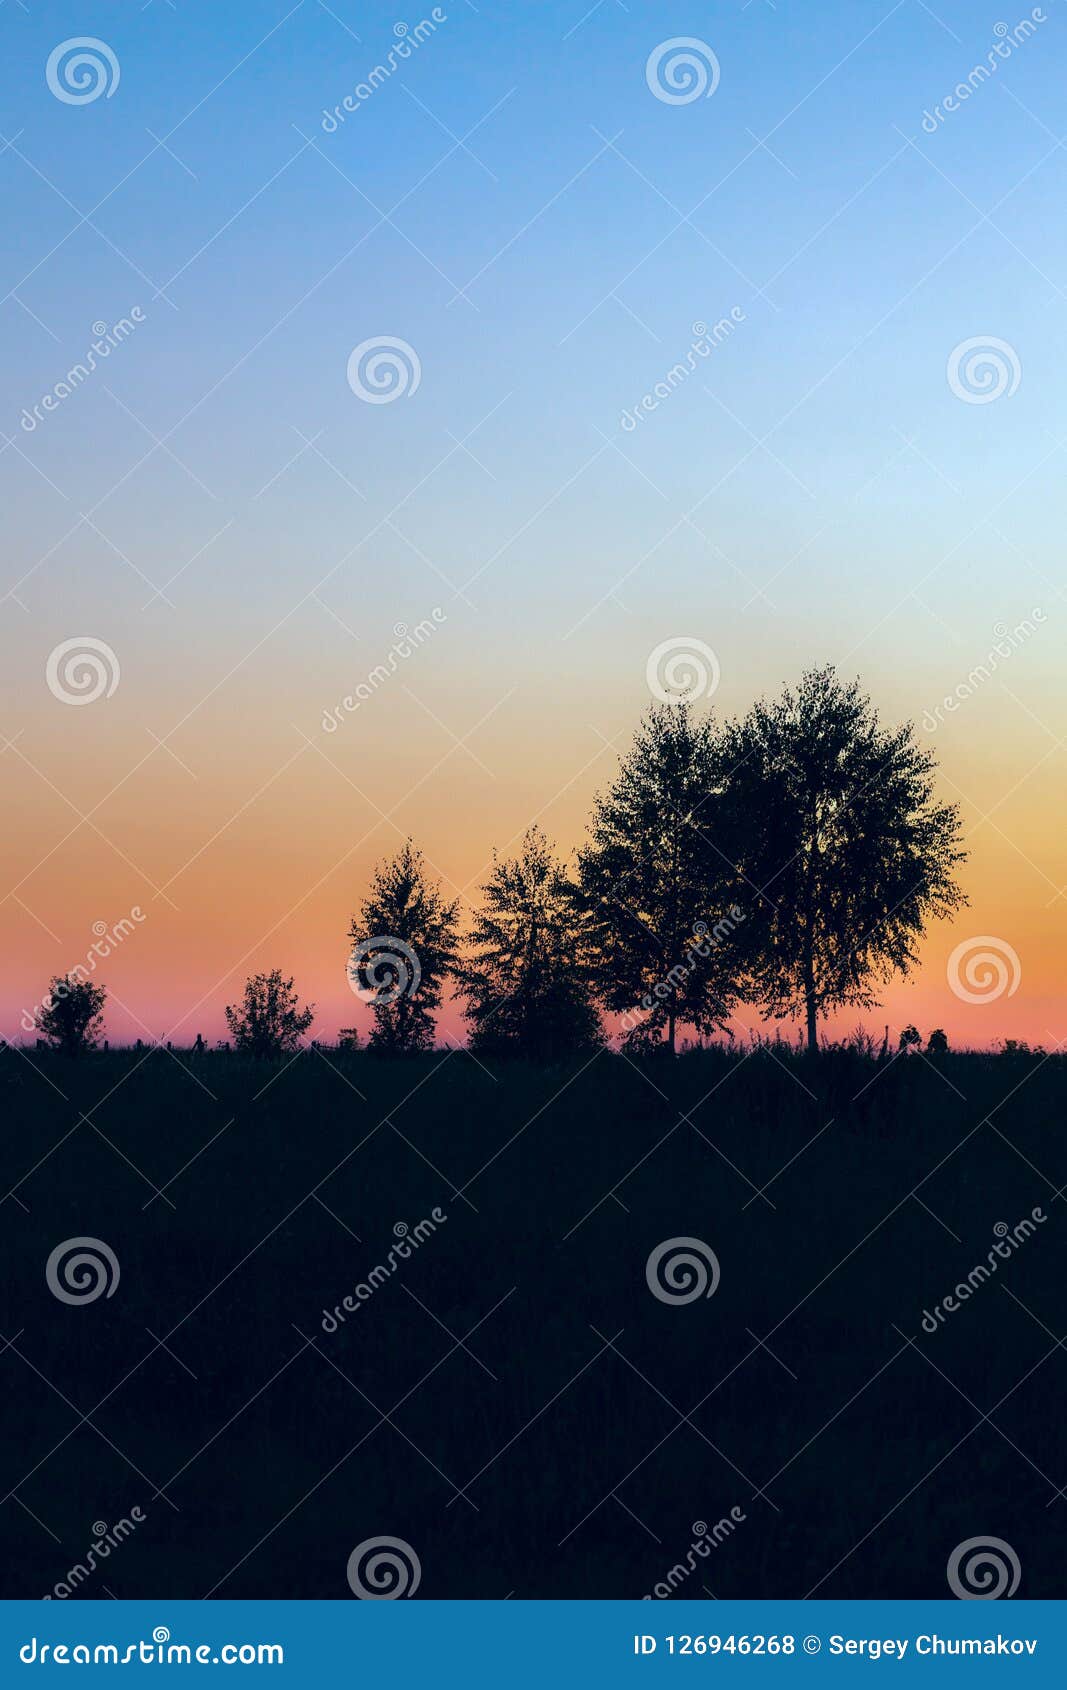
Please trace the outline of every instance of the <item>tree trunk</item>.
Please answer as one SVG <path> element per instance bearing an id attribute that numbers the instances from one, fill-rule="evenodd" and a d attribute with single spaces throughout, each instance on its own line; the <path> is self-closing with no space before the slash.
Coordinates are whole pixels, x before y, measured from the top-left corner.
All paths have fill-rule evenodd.
<path id="1" fill-rule="evenodd" d="M 810 930 L 806 938 L 804 959 L 803 963 L 806 1019 L 806 1038 L 808 1055 L 816 1055 L 818 1051 L 817 1004 L 815 986 L 814 946 Z"/>
<path id="2" fill-rule="evenodd" d="M 675 1010 L 673 1004 L 668 1013 L 668 1045 L 670 1053 L 673 1057 L 676 1053 L 676 1019 Z"/>

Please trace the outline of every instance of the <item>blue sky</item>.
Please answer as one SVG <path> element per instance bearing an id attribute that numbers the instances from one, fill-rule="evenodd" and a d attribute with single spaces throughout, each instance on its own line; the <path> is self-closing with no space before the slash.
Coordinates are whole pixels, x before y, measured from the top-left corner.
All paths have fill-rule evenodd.
<path id="1" fill-rule="evenodd" d="M 462 802 L 491 845 L 563 787 L 575 800 L 558 825 L 570 837 L 602 767 L 585 774 L 590 734 L 620 735 L 646 705 L 645 657 L 658 640 L 689 631 L 716 649 L 729 711 L 821 660 L 860 674 L 889 712 L 918 715 L 987 652 L 994 625 L 1057 606 L 1062 582 L 1062 411 L 1067 269 L 1061 217 L 1067 159 L 1058 141 L 1065 56 L 1063 5 L 1047 0 L 1042 24 L 930 135 L 921 121 L 1024 16 L 951 0 L 678 4 L 452 2 L 419 47 L 332 134 L 320 122 L 431 8 L 179 0 L 101 7 L 9 0 L 0 10 L 5 49 L 1 332 L 8 393 L 0 481 L 6 515 L 3 703 L 55 786 L 87 805 L 121 779 L 146 733 L 170 734 L 185 765 L 225 772 L 232 807 L 245 801 L 383 650 L 396 627 L 445 608 L 449 632 L 420 658 L 424 705 L 456 734 L 492 710 L 495 788 L 443 798 L 428 824 L 448 858 L 448 805 Z M 942 735 L 948 771 L 980 816 L 1041 757 L 1067 716 L 1055 631 L 1014 659 L 1011 698 L 996 685 Z M 82 629 L 123 651 L 123 677 L 102 736 L 94 713 L 57 710 L 38 682 L 49 649 Z M 395 697 L 345 752 L 349 779 L 418 778 L 421 740 Z M 422 378 L 403 403 L 361 404 L 345 378 L 353 346 L 388 335 L 415 348 Z M 63 40 L 103 38 L 121 67 L 114 94 L 75 106 L 53 96 L 44 66 Z M 720 68 L 712 97 L 665 104 L 646 83 L 648 56 L 676 36 L 701 40 Z M 146 319 L 99 370 L 30 433 L 19 420 L 88 348 L 94 322 L 114 323 L 137 306 Z M 960 403 L 945 374 L 953 352 L 970 339 L 1003 343 L 1020 379 L 996 404 Z M 740 320 L 715 353 L 630 432 L 619 423 L 691 348 L 694 330 L 736 311 Z M 165 826 L 188 801 L 162 781 L 151 804 Z M 1061 881 L 1060 864 L 1041 858 L 1034 895 Z M 517 767 L 506 745 L 537 743 Z"/>

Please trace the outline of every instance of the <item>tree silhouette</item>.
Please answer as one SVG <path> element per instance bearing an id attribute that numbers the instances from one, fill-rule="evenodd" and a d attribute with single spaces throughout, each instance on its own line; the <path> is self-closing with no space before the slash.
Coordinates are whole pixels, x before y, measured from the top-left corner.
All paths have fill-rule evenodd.
<path id="1" fill-rule="evenodd" d="M 484 900 L 469 937 L 470 956 L 457 972 L 460 992 L 466 999 L 465 1016 L 470 1029 L 469 1048 L 476 1054 L 521 1056 L 540 1062 L 561 1060 L 581 1051 L 595 1049 L 602 1041 L 598 1014 L 590 996 L 589 971 L 582 958 L 576 889 L 541 829 L 535 826 L 527 831 L 517 858 L 494 858 L 491 872 L 481 889 Z"/>
<path id="2" fill-rule="evenodd" d="M 68 1056 L 76 1056 L 95 1048 L 103 1028 L 103 1011 L 107 995 L 105 986 L 70 975 L 52 977 L 45 1001 L 34 1018 L 37 1031 L 56 1049 Z"/>
<path id="3" fill-rule="evenodd" d="M 744 920 L 734 867 L 716 841 L 723 798 L 721 747 L 711 720 L 698 720 L 685 702 L 652 708 L 641 724 L 610 791 L 596 802 L 590 825 L 591 843 L 579 853 L 579 880 L 591 970 L 601 1002 L 607 1010 L 628 1012 L 627 1044 L 641 1048 L 663 1042 L 673 1054 L 678 1024 L 689 1025 L 705 1035 L 725 1026 L 734 1003 L 741 970 L 733 934 Z"/>
<path id="4" fill-rule="evenodd" d="M 293 978 L 283 979 L 280 969 L 255 974 L 246 981 L 242 1000 L 239 1004 L 226 1006 L 225 1015 L 237 1051 L 261 1059 L 275 1058 L 298 1047 L 300 1039 L 314 1020 L 314 1005 L 302 1007 L 295 991 Z"/>
<path id="5" fill-rule="evenodd" d="M 878 983 L 908 972 L 917 960 L 916 947 L 929 919 L 944 917 L 966 901 L 953 875 L 962 860 L 957 807 L 934 801 L 935 760 L 917 744 L 911 724 L 886 730 L 857 682 L 842 683 L 832 667 L 806 672 L 796 690 L 787 689 L 775 703 L 760 702 L 728 734 L 733 849 L 746 878 L 760 889 L 750 987 L 769 1018 L 804 1015 L 808 1050 L 818 1050 L 818 1017 L 842 1005 L 873 1007 Z"/>
<path id="6" fill-rule="evenodd" d="M 434 1012 L 440 1007 L 443 982 L 457 968 L 456 929 L 458 902 L 449 903 L 427 877 L 421 852 L 408 840 L 394 858 L 379 865 L 358 919 L 353 917 L 348 935 L 353 947 L 348 971 L 353 990 L 371 1006 L 375 1024 L 367 1048 L 385 1054 L 404 1054 L 432 1049 L 434 1036 Z"/>

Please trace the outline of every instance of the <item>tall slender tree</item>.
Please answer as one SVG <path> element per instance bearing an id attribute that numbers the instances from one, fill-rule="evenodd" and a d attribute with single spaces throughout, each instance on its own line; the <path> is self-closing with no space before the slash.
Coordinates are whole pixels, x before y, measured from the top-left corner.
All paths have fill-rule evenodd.
<path id="1" fill-rule="evenodd" d="M 737 998 L 742 969 L 737 940 L 745 915 L 736 868 L 719 840 L 723 766 L 719 733 L 709 718 L 698 718 L 687 703 L 680 701 L 649 710 L 609 792 L 597 800 L 590 826 L 590 841 L 579 857 L 579 881 L 591 970 L 604 1009 L 625 1012 L 628 1025 L 627 1042 L 640 1048 L 662 1042 L 673 1054 L 679 1025 L 688 1025 L 704 1035 L 725 1027 Z"/>
<path id="2" fill-rule="evenodd" d="M 492 869 L 482 888 L 483 903 L 469 936 L 469 955 L 457 976 L 461 993 L 465 998 L 470 1050 L 488 1055 L 517 1055 L 541 1062 L 560 1060 L 602 1043 L 599 1019 L 590 991 L 589 971 L 583 955 L 575 887 L 542 830 L 536 826 L 527 831 L 518 857 L 503 860 L 494 853 Z"/>
<path id="3" fill-rule="evenodd" d="M 457 968 L 457 902 L 448 902 L 427 877 L 422 853 L 408 840 L 394 858 L 378 865 L 369 894 L 350 926 L 349 980 L 355 993 L 371 1006 L 375 1024 L 367 1047 L 385 1054 L 408 1054 L 433 1048 L 436 1012 L 441 1005 L 444 982 Z"/>
<path id="4" fill-rule="evenodd" d="M 809 671 L 773 703 L 760 702 L 727 734 L 731 847 L 746 877 L 760 889 L 753 926 L 752 991 L 769 1018 L 803 1017 L 809 1051 L 817 1051 L 819 1017 L 841 1006 L 874 1007 L 881 982 L 912 969 L 928 920 L 947 916 L 965 901 L 954 874 L 963 860 L 957 807 L 935 797 L 936 760 L 917 743 L 912 724 L 886 729 L 857 682 L 842 683 L 832 666 Z"/>

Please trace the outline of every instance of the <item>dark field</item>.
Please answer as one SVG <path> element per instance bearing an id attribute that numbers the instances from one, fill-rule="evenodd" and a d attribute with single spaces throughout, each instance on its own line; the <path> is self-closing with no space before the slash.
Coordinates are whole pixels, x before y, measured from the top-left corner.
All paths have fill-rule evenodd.
<path id="1" fill-rule="evenodd" d="M 1066 1360 L 1064 1060 L 1024 1056 L 910 1056 L 882 1066 L 844 1049 L 810 1062 L 781 1048 L 748 1054 L 698 1053 L 640 1067 L 605 1053 L 584 1070 L 483 1069 L 462 1052 L 396 1062 L 310 1051 L 284 1069 L 221 1056 L 113 1053 L 70 1063 L 35 1053 L 0 1056 L 3 1177 L 3 1596 L 41 1597 L 85 1558 L 94 1530 L 142 1510 L 145 1519 L 74 1592 L 81 1597 L 349 1597 L 347 1558 L 362 1540 L 391 1535 L 415 1548 L 423 1597 L 640 1597 L 669 1576 L 680 1597 L 944 1597 L 951 1550 L 981 1534 L 1006 1539 L 1022 1564 L 1020 1596 L 1065 1597 Z M 48 1290 L 45 1264 L 57 1243 L 86 1236 L 106 1242 L 121 1265 L 115 1293 L 73 1307 Z M 645 1279 L 650 1251 L 676 1237 L 702 1240 L 722 1268 L 716 1293 L 682 1305 L 659 1300 Z M 413 1230 L 436 1210 L 447 1216 L 332 1334 L 321 1319 L 390 1255 L 398 1222 Z M 1046 1217 L 931 1335 L 920 1322 L 1036 1205 Z M 689 1554 L 700 1521 L 721 1540 L 705 1558 Z"/>

